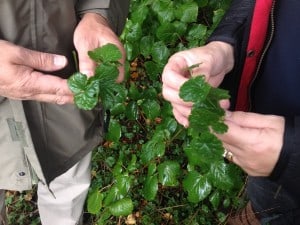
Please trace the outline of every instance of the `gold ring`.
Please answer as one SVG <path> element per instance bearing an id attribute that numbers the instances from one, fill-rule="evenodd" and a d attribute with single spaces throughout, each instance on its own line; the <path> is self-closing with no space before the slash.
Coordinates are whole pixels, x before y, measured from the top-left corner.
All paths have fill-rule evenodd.
<path id="1" fill-rule="evenodd" d="M 233 153 L 229 151 L 226 149 L 224 149 L 223 157 L 229 161 L 232 162 L 233 160 Z"/>

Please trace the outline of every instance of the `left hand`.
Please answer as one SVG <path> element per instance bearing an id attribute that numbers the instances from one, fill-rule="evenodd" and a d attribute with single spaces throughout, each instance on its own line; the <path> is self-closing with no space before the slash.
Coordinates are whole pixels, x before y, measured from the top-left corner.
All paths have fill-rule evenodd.
<path id="1" fill-rule="evenodd" d="M 233 163 L 239 166 L 248 174 L 252 176 L 269 176 L 273 170 L 278 160 L 283 145 L 284 125 L 284 118 L 279 116 L 269 115 L 264 115 L 255 113 L 237 112 L 228 112 L 225 118 L 225 122 L 228 126 L 228 130 L 227 133 L 221 135 L 217 133 L 217 136 L 223 143 L 224 148 L 233 153 Z"/>
<path id="2" fill-rule="evenodd" d="M 94 75 L 94 71 L 96 66 L 94 61 L 88 56 L 88 51 L 92 50 L 106 44 L 111 43 L 116 45 L 120 50 L 123 56 L 120 62 L 123 66 L 125 62 L 125 52 L 124 48 L 117 35 L 113 31 L 110 27 L 106 19 L 100 15 L 95 13 L 86 13 L 81 20 L 75 30 L 74 35 L 74 44 L 78 54 L 79 68 L 80 72 L 89 76 Z M 124 78 L 124 66 L 119 67 L 120 73 L 117 82 L 121 82 Z"/>

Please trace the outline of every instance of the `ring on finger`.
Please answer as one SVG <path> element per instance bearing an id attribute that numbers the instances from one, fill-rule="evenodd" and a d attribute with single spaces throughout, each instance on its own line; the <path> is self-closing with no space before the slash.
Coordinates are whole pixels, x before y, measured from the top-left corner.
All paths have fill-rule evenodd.
<path id="1" fill-rule="evenodd" d="M 224 149 L 223 157 L 229 161 L 230 162 L 234 161 L 233 160 L 233 153 L 229 151 L 226 149 Z"/>

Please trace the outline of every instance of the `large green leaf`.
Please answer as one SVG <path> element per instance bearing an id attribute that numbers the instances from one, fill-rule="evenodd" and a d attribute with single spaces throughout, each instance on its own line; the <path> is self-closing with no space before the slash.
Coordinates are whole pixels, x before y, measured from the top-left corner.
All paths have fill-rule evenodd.
<path id="1" fill-rule="evenodd" d="M 122 55 L 119 49 L 116 45 L 110 43 L 103 46 L 92 51 L 89 51 L 88 54 L 90 57 L 92 59 L 97 62 L 102 63 L 117 63 L 122 57 Z"/>
<path id="2" fill-rule="evenodd" d="M 120 126 L 119 121 L 113 120 L 111 120 L 109 126 L 108 132 L 106 134 L 106 140 L 114 142 L 118 142 L 120 138 L 122 133 L 121 132 L 121 124 Z"/>
<path id="3" fill-rule="evenodd" d="M 87 201 L 87 208 L 89 213 L 94 214 L 98 214 L 101 208 L 102 208 L 103 194 L 97 189 L 96 189 L 89 193 Z"/>
<path id="4" fill-rule="evenodd" d="M 131 199 L 127 198 L 123 198 L 123 199 L 117 201 L 109 206 L 109 209 L 112 215 L 115 216 L 126 216 L 132 213 L 133 209 L 133 203 Z"/>
<path id="5" fill-rule="evenodd" d="M 159 180 L 159 182 L 164 186 L 169 186 L 173 187 L 179 185 L 178 178 L 181 172 L 179 163 L 175 161 L 166 161 L 162 163 L 158 166 Z"/>
<path id="6" fill-rule="evenodd" d="M 198 11 L 198 4 L 195 2 L 187 2 L 183 4 L 182 4 L 177 7 L 176 13 L 176 17 L 180 20 L 187 23 L 192 23 L 197 21 Z"/>
<path id="7" fill-rule="evenodd" d="M 184 189 L 188 192 L 188 200 L 193 203 L 197 203 L 205 199 L 211 193 L 212 187 L 207 177 L 202 175 L 199 173 L 195 171 L 190 171 L 192 172 L 189 172 L 183 182 Z"/>
<path id="8" fill-rule="evenodd" d="M 155 100 L 146 99 L 141 106 L 146 116 L 146 118 L 153 120 L 154 119 L 160 115 L 160 104 Z"/>
<path id="9" fill-rule="evenodd" d="M 88 79 L 86 75 L 78 72 L 78 73 L 73 74 L 68 80 L 68 85 L 70 89 L 74 94 L 74 101 L 78 108 L 86 110 L 89 110 L 93 108 L 97 105 L 100 91 L 99 82 L 98 80 L 94 79 Z"/>
<path id="10" fill-rule="evenodd" d="M 158 180 L 157 175 L 149 175 L 151 176 L 147 176 L 143 186 L 142 193 L 146 200 L 150 201 L 154 200 L 157 194 L 158 190 Z"/>

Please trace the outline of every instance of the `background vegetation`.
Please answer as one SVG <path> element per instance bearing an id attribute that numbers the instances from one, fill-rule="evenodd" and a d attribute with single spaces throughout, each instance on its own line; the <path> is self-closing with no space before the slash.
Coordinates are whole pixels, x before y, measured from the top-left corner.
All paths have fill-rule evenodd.
<path id="1" fill-rule="evenodd" d="M 118 101 L 113 104 L 106 116 L 106 120 L 110 121 L 104 141 L 94 152 L 93 158 L 92 183 L 86 204 L 85 223 L 90 224 L 143 224 L 147 225 L 178 224 L 192 225 L 201 224 L 225 224 L 228 213 L 243 204 L 243 198 L 239 196 L 243 186 L 243 174 L 238 168 L 223 161 L 221 144 L 208 134 L 199 136 L 202 131 L 191 129 L 186 129 L 177 123 L 173 116 L 170 104 L 163 99 L 161 93 L 161 74 L 164 66 L 171 55 L 178 51 L 203 45 L 224 14 L 231 0 L 132 0 L 129 18 L 121 38 L 125 46 L 127 54 L 127 72 L 124 84 L 127 90 L 116 95 Z M 7 203 L 11 224 L 39 224 L 38 213 L 35 204 L 35 190 L 24 193 L 17 193 L 7 192 Z M 223 113 L 210 106 L 208 112 L 218 121 Z M 223 125 L 218 123 L 214 128 L 225 131 Z M 188 89 L 193 94 L 198 90 Z M 209 118 L 205 121 L 213 122 Z M 200 125 L 195 123 L 194 128 Z"/>

